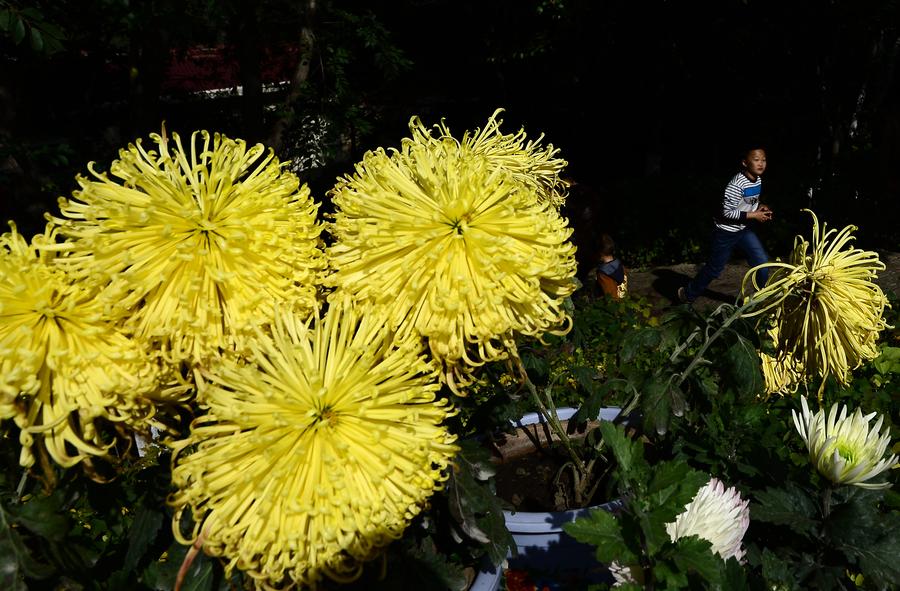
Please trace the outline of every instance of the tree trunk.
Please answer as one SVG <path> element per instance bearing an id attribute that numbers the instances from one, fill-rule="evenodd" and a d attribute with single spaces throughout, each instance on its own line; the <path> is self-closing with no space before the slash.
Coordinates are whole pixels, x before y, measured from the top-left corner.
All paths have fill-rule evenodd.
<path id="1" fill-rule="evenodd" d="M 243 136 L 248 142 L 257 142 L 263 138 L 263 114 L 264 110 L 261 71 L 262 52 L 260 44 L 260 37 L 256 7 L 257 3 L 251 0 L 240 0 L 237 12 L 236 34 L 237 56 L 239 68 L 239 77 L 242 89 L 241 105 Z"/>
<path id="2" fill-rule="evenodd" d="M 300 46 L 298 62 L 291 81 L 289 90 L 284 100 L 281 112 L 281 116 L 276 119 L 269 134 L 267 145 L 277 150 L 282 146 L 283 135 L 289 124 L 295 120 L 297 116 L 293 108 L 293 103 L 299 98 L 310 75 L 311 65 L 315 50 L 315 43 L 314 26 L 317 8 L 317 0 L 306 0 L 304 24 L 301 28 L 299 36 Z"/>

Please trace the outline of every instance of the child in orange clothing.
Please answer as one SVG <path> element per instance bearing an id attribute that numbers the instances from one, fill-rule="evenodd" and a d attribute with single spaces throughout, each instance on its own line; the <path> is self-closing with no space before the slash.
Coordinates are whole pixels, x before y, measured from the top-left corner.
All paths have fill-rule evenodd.
<path id="1" fill-rule="evenodd" d="M 627 292 L 627 276 L 625 267 L 615 255 L 615 243 L 609 235 L 604 233 L 600 238 L 599 263 L 595 269 L 597 287 L 599 288 L 599 293 L 618 299 L 623 298 Z"/>

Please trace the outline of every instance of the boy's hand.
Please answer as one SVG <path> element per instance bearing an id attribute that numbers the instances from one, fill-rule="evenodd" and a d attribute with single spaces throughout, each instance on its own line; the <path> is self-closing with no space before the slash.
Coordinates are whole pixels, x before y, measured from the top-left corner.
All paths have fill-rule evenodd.
<path id="1" fill-rule="evenodd" d="M 759 210 L 752 212 L 747 213 L 747 218 L 761 222 L 765 222 L 771 220 L 773 216 L 772 211 L 766 206 L 761 206 Z"/>

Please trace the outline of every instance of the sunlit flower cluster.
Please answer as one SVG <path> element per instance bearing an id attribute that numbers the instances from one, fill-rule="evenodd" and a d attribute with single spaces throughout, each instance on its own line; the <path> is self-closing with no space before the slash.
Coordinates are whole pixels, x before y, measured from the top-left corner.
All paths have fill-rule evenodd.
<path id="1" fill-rule="evenodd" d="M 201 362 L 220 351 L 240 348 L 255 326 L 270 319 L 275 301 L 307 314 L 317 308 L 317 286 L 325 263 L 319 245 L 320 225 L 316 223 L 317 205 L 310 198 L 308 189 L 260 144 L 248 148 L 244 141 L 196 131 L 186 147 L 176 133 L 170 139 L 164 134 L 150 136 L 157 148 L 146 150 L 140 140 L 122 150 L 106 174 L 89 167 L 92 177 L 78 177 L 80 187 L 71 200 L 60 199 L 60 233 L 69 238 L 67 263 L 85 280 L 103 287 L 102 300 L 128 312 L 128 329 L 138 337 L 152 342 L 167 360 Z"/>
<path id="2" fill-rule="evenodd" d="M 73 280 L 62 267 L 54 264 L 57 257 L 53 250 L 40 247 L 55 245 L 55 230 L 50 226 L 29 245 L 11 223 L 11 230 L 0 238 L 0 418 L 12 418 L 20 429 L 21 465 L 30 466 L 35 463 L 34 445 L 43 445 L 50 457 L 61 466 L 71 466 L 91 456 L 103 456 L 112 443 L 109 433 L 103 434 L 103 420 L 113 423 L 128 422 L 133 426 L 143 424 L 154 415 L 153 399 L 165 395 L 160 387 L 161 371 L 140 346 L 126 335 L 108 318 L 95 290 Z"/>
<path id="3" fill-rule="evenodd" d="M 324 576 L 345 582 L 359 576 L 363 562 L 401 535 L 409 520 L 421 511 L 433 491 L 441 487 L 457 446 L 441 423 L 451 411 L 445 400 L 435 398 L 439 388 L 435 367 L 423 356 L 421 342 L 414 337 L 398 338 L 384 325 L 384 316 L 335 299 L 323 319 L 310 324 L 289 313 L 279 313 L 270 337 L 260 332 L 247 362 L 223 357 L 204 372 L 203 397 L 209 413 L 195 420 L 189 438 L 177 443 L 173 474 L 176 535 L 186 544 L 201 536 L 204 550 L 251 575 L 259 588 L 313 586 Z M 187 538 L 181 530 L 185 510 L 195 524 Z"/>
<path id="4" fill-rule="evenodd" d="M 890 443 L 889 428 L 881 432 L 883 417 L 879 416 L 874 426 L 869 428 L 870 422 L 878 413 L 863 414 L 859 408 L 848 417 L 848 407 L 834 404 L 826 416 L 824 408 L 815 413 L 810 412 L 806 397 L 801 397 L 802 412 L 792 411 L 794 425 L 808 448 L 810 460 L 821 474 L 836 484 L 846 484 L 871 489 L 883 489 L 892 486 L 889 482 L 872 483 L 868 481 L 898 464 L 898 457 L 893 454 L 887 456 Z"/>
<path id="5" fill-rule="evenodd" d="M 359 300 L 367 300 L 384 307 L 390 322 L 404 335 L 414 332 L 426 338 L 433 356 L 442 365 L 444 378 L 452 387 L 465 380 L 473 367 L 516 354 L 514 338 L 519 334 L 534 336 L 568 330 L 569 318 L 562 304 L 575 288 L 576 264 L 567 221 L 531 186 L 475 150 L 463 149 L 454 138 L 404 140 L 402 151 L 390 154 L 381 149 L 367 153 L 353 175 L 340 180 L 332 193 L 337 210 L 331 231 L 336 239 L 328 254 L 335 272 L 329 279 L 331 285 Z"/>
<path id="6" fill-rule="evenodd" d="M 876 253 L 852 247 L 854 226 L 848 226 L 838 232 L 819 225 L 814 213 L 809 212 L 813 218 L 813 234 L 811 243 L 798 236 L 789 262 L 773 262 L 750 270 L 744 280 L 745 288 L 760 267 L 768 267 L 774 270 L 766 286 L 752 285 L 757 291 L 749 296 L 762 303 L 750 316 L 772 312 L 771 322 L 777 334 L 775 361 L 788 366 L 781 374 L 786 375 L 799 368 L 806 377 L 819 376 L 823 388 L 828 375 L 845 385 L 849 383 L 850 372 L 864 361 L 875 358 L 878 354 L 876 343 L 880 332 L 886 325 L 883 314 L 887 301 L 881 289 L 874 281 L 878 271 L 886 268 Z M 791 388 L 791 384 L 775 380 L 768 383 L 769 390 L 779 387 L 781 391 Z"/>
<path id="7" fill-rule="evenodd" d="M 548 201 L 558 209 L 565 203 L 567 192 L 567 183 L 560 178 L 560 174 L 568 163 L 557 156 L 560 151 L 551 144 L 542 147 L 543 134 L 535 139 L 526 141 L 527 135 L 523 128 L 515 134 L 504 134 L 500 132 L 502 121 L 499 117 L 503 110 L 498 108 L 483 127 L 472 132 L 465 132 L 461 140 L 456 140 L 444 121 L 429 130 L 416 116 L 410 121 L 411 139 L 404 142 L 404 147 L 431 143 L 436 144 L 449 140 L 457 145 L 462 153 L 483 156 L 492 170 L 501 169 L 512 174 L 515 180 L 534 190 L 540 199 Z"/>

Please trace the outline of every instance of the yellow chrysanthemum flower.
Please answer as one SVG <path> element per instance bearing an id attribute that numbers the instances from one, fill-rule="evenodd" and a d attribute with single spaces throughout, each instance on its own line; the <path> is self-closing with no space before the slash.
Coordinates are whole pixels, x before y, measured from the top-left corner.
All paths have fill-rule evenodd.
<path id="1" fill-rule="evenodd" d="M 824 408 L 813 414 L 810 410 L 806 397 L 801 397 L 801 413 L 792 410 L 794 425 L 807 446 L 810 460 L 822 475 L 837 484 L 846 484 L 871 489 L 891 488 L 891 482 L 869 483 L 870 479 L 898 465 L 898 457 L 892 454 L 886 458 L 890 444 L 890 433 L 888 428 L 881 432 L 883 417 L 879 415 L 875 425 L 869 430 L 869 422 L 878 414 L 874 412 L 864 416 L 859 408 L 848 418 L 847 407 L 834 404 L 826 417 Z"/>
<path id="2" fill-rule="evenodd" d="M 438 144 L 446 140 L 455 141 L 463 153 L 470 153 L 485 157 L 492 169 L 502 169 L 511 173 L 517 181 L 535 190 L 540 199 L 545 199 L 558 209 L 564 204 L 567 194 L 567 183 L 559 177 L 567 164 L 565 160 L 556 157 L 560 150 L 551 144 L 542 148 L 543 133 L 535 140 L 526 141 L 527 135 L 523 128 L 517 134 L 502 134 L 499 129 L 503 122 L 499 117 L 504 109 L 497 109 L 482 129 L 464 133 L 461 141 L 455 140 L 448 127 L 443 121 L 431 130 L 425 127 L 417 116 L 410 120 L 412 139 L 404 141 L 404 146 L 433 143 Z"/>
<path id="3" fill-rule="evenodd" d="M 780 357 L 774 357 L 764 352 L 760 352 L 761 364 L 767 395 L 778 394 L 791 394 L 796 392 L 804 377 L 803 367 L 789 354 L 784 354 Z M 777 349 L 778 343 L 778 333 L 776 328 L 771 328 L 768 332 Z"/>
<path id="4" fill-rule="evenodd" d="M 750 297 L 763 303 L 750 316 L 772 311 L 771 325 L 777 332 L 776 362 L 792 364 L 794 368 L 802 368 L 806 376 L 822 378 L 820 393 L 828 376 L 832 375 L 842 384 L 849 384 L 850 372 L 864 361 L 875 358 L 879 353 L 876 343 L 880 332 L 887 326 L 882 316 L 887 301 L 881 289 L 874 281 L 878 271 L 886 268 L 876 253 L 851 247 L 855 226 L 848 226 L 839 232 L 823 225 L 821 229 L 814 213 L 805 209 L 813 216 L 813 235 L 811 244 L 798 235 L 790 262 L 767 263 L 750 270 L 744 278 L 745 288 L 752 279 L 756 293 Z M 774 270 L 766 286 L 755 286 L 755 270 L 766 266 Z"/>
<path id="5" fill-rule="evenodd" d="M 101 431 L 100 420 L 141 424 L 154 414 L 152 399 L 163 395 L 159 388 L 160 372 L 140 347 L 104 318 L 104 307 L 93 289 L 72 280 L 63 268 L 54 264 L 55 252 L 40 247 L 55 244 L 55 230 L 50 226 L 29 245 L 12 224 L 11 231 L 0 236 L 0 368 L 4 372 L 0 384 L 0 418 L 12 418 L 20 429 L 21 465 L 30 466 L 34 464 L 33 446 L 38 438 L 52 459 L 62 466 L 71 466 L 88 457 L 105 455 L 112 442 L 106 442 Z"/>
<path id="6" fill-rule="evenodd" d="M 337 240 L 328 252 L 335 272 L 329 279 L 330 284 L 360 300 L 370 300 L 387 308 L 391 322 L 403 335 L 413 331 L 427 338 L 432 355 L 442 364 L 444 378 L 452 387 L 465 381 L 473 366 L 515 354 L 515 334 L 539 336 L 547 332 L 565 332 L 569 320 L 563 302 L 575 290 L 575 247 L 568 241 L 571 231 L 552 205 L 503 169 L 491 165 L 485 157 L 461 151 L 457 141 L 447 137 L 439 142 L 413 143 L 406 140 L 403 151 L 390 156 L 382 150 L 367 153 L 353 176 L 342 179 L 332 192 L 337 214 L 331 230 Z"/>
<path id="7" fill-rule="evenodd" d="M 260 332 L 248 362 L 224 357 L 204 373 L 204 401 L 210 412 L 195 421 L 189 438 L 176 444 L 173 473 L 176 537 L 190 544 L 179 529 L 187 514 L 194 520 L 191 538 L 201 538 L 205 551 L 250 574 L 260 589 L 314 586 L 324 575 L 337 580 L 352 580 L 360 574 L 363 562 L 398 537 L 448 475 L 447 468 L 457 450 L 454 437 L 441 424 L 451 411 L 445 400 L 435 399 L 439 387 L 434 366 L 423 356 L 421 342 L 411 337 L 399 339 L 387 328 L 382 314 L 361 311 L 344 301 L 334 301 L 325 317 L 311 326 L 289 313 L 280 313 L 269 336 Z"/>
<path id="8" fill-rule="evenodd" d="M 129 328 L 139 337 L 152 340 L 168 361 L 201 361 L 218 351 L 236 348 L 255 326 L 270 319 L 275 304 L 292 306 L 301 314 L 316 309 L 318 275 L 325 266 L 319 238 L 321 227 L 316 221 L 317 205 L 310 198 L 308 189 L 260 144 L 248 148 L 244 141 L 195 131 L 188 147 L 173 133 L 174 147 L 166 136 L 150 135 L 159 151 L 145 150 L 140 140 L 120 152 L 108 175 L 88 166 L 94 178 L 78 177 L 80 188 L 71 200 L 61 199 L 61 233 L 69 237 L 70 260 L 87 279 L 107 285 L 102 295 L 110 304 L 129 310 Z"/>

